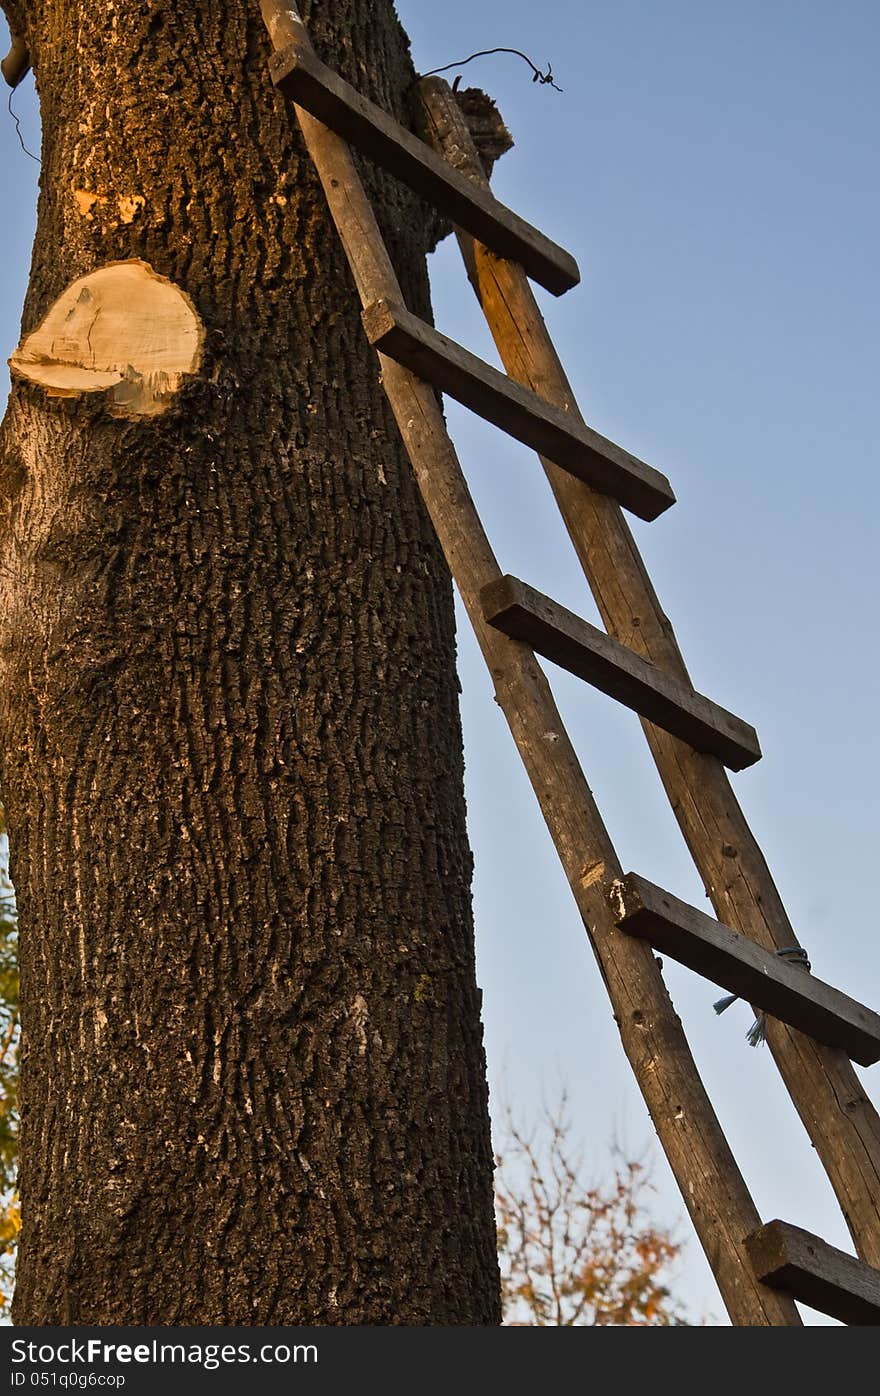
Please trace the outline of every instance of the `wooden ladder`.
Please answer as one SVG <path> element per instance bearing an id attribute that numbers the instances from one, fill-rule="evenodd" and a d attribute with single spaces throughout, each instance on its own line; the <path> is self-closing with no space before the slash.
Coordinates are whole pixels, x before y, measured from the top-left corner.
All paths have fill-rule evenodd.
<path id="1" fill-rule="evenodd" d="M 738 770 L 761 758 L 757 735 L 748 724 L 695 691 L 620 507 L 650 521 L 675 502 L 666 477 L 588 427 L 580 414 L 529 285 L 529 276 L 558 296 L 580 280 L 573 258 L 494 199 L 460 108 L 445 81 L 424 78 L 416 89 L 421 139 L 402 126 L 321 62 L 290 0 L 260 0 L 274 52 L 270 75 L 293 104 L 361 298 L 366 335 L 378 352 L 384 386 L 428 510 L 584 921 L 632 1068 L 734 1324 L 798 1325 L 796 1299 L 850 1324 L 880 1323 L 880 1122 L 851 1065 L 880 1060 L 880 1017 L 778 953 L 798 945 L 769 872 L 730 787 L 725 767 Z M 767 1013 L 767 1042 L 843 1208 L 858 1259 L 787 1223 L 761 1220 L 708 1098 L 653 951 L 660 950 Z M 551 659 L 639 713 L 666 790 L 719 919 L 714 919 L 621 867 L 535 654 Z M 439 389 L 537 450 L 608 632 L 602 632 L 516 578 L 501 575 L 441 415 Z M 467 270 L 508 373 L 497 371 L 408 311 L 349 146 L 393 174 L 453 222 Z"/>

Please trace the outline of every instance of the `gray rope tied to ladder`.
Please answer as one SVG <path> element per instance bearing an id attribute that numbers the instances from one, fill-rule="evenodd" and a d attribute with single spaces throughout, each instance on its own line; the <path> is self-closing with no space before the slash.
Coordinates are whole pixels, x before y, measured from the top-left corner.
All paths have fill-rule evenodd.
<path id="1" fill-rule="evenodd" d="M 780 949 L 775 952 L 778 957 L 788 960 L 810 973 L 811 967 L 807 952 L 803 947 L 797 946 Z M 752 1047 L 756 1047 L 766 1040 L 766 1013 L 759 1012 L 746 1035 L 747 1040 Z M 738 999 L 739 995 L 732 994 L 724 997 L 715 1002 L 713 1006 L 716 1014 L 720 1015 Z"/>

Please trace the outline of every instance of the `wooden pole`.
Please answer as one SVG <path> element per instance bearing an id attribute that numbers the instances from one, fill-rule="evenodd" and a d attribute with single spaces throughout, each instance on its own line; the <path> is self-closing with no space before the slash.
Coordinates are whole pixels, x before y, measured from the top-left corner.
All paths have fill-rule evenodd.
<path id="1" fill-rule="evenodd" d="M 397 363 L 380 355 L 383 383 L 416 474 L 428 510 L 496 686 L 496 696 L 511 729 L 563 863 L 604 977 L 625 1049 L 733 1322 L 742 1325 L 799 1325 L 794 1302 L 754 1280 L 743 1239 L 759 1225 L 755 1207 L 706 1094 L 651 949 L 616 929 L 608 898 L 621 869 L 542 672 L 531 650 L 485 624 L 480 603 L 481 588 L 501 575 L 467 487 L 434 390 Z M 382 298 L 400 304 L 402 296 L 371 207 L 346 144 L 302 109 L 296 108 L 306 145 L 319 175 L 364 307 Z M 276 51 L 303 37 L 303 26 L 288 0 L 261 0 L 262 12 Z"/>
<path id="2" fill-rule="evenodd" d="M 648 722 L 642 723 L 672 807 L 719 919 L 771 951 L 798 944 L 768 867 L 717 757 L 699 753 Z M 769 1019 L 767 1039 L 788 1090 L 833 1185 L 860 1256 L 874 1266 L 880 1265 L 880 1120 L 845 1053 L 819 1044 L 774 1019 Z M 542 463 L 609 634 L 678 680 L 691 684 L 670 623 L 662 609 L 619 505 L 567 476 L 547 459 Z M 495 256 L 467 235 L 456 232 L 467 271 L 507 371 L 512 378 L 583 420 L 530 286 L 520 267 Z M 424 137 L 460 171 L 479 183 L 488 183 L 464 118 L 446 81 L 426 77 L 417 86 Z"/>

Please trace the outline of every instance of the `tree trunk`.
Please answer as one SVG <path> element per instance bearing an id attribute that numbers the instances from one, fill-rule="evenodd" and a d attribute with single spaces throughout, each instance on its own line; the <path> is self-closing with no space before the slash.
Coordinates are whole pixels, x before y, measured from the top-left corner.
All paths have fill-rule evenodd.
<path id="1" fill-rule="evenodd" d="M 357 300 L 293 116 L 271 90 L 259 6 L 238 0 L 114 6 L 3 3 L 14 27 L 23 28 L 41 93 L 44 133 L 43 189 L 24 329 L 30 336 L 79 277 L 67 329 L 20 366 L 0 440 L 0 785 L 8 819 L 22 942 L 22 1236 L 14 1316 L 18 1324 L 473 1324 L 499 1321 L 486 1088 L 474 963 L 450 583 L 360 329 Z M 391 0 L 327 0 L 303 9 L 322 57 L 399 117 L 413 72 Z M 93 272 L 131 258 L 194 317 L 192 367 L 178 380 L 145 352 L 132 298 L 118 300 L 120 362 L 97 363 Z M 416 202 L 376 176 L 377 209 L 412 308 L 428 313 L 424 220 Z"/>

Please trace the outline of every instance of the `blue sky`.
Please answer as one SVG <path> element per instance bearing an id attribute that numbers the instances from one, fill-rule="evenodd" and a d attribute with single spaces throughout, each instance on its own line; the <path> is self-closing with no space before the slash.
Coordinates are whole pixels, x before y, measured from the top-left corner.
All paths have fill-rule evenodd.
<path id="1" fill-rule="evenodd" d="M 697 688 L 756 725 L 765 760 L 733 779 L 817 974 L 878 1008 L 880 975 L 874 890 L 880 763 L 876 726 L 880 677 L 876 631 L 880 494 L 875 423 L 878 370 L 880 196 L 876 174 L 879 8 L 868 0 L 741 0 L 737 7 L 698 0 L 625 0 L 596 4 L 398 0 L 421 71 L 500 44 L 519 47 L 553 68 L 563 94 L 535 85 L 517 60 L 497 56 L 461 70 L 496 96 L 518 143 L 494 177 L 497 195 L 575 253 L 584 284 L 561 300 L 538 294 L 590 424 L 669 475 L 680 502 L 656 523 L 634 525 L 651 572 L 683 647 Z M 493 1093 L 507 1095 L 526 1121 L 566 1083 L 577 1134 L 598 1177 L 608 1170 L 611 1139 L 655 1154 L 656 1213 L 689 1236 L 688 1224 L 622 1051 L 584 932 L 465 622 L 460 633 L 470 830 L 475 852 L 478 955 Z M 716 1020 L 713 986 L 667 964 L 668 981 L 722 1121 L 764 1218 L 779 1215 L 848 1248 L 838 1207 L 766 1050 L 750 1050 L 743 1038 L 751 1016 L 743 1004 Z M 698 905 L 704 897 L 634 716 L 554 669 L 554 689 L 623 863 Z M 448 421 L 501 565 L 593 620 L 597 617 L 534 456 L 451 404 Z M 0 137 L 6 213 L 0 233 L 0 332 L 4 359 L 15 345 L 33 227 L 36 166 L 23 155 L 4 116 Z M 495 354 L 451 240 L 432 259 L 435 311 L 440 327 L 495 363 Z M 722 1322 L 722 1307 L 697 1243 L 689 1240 L 679 1286 L 692 1311 Z M 33 143 L 38 141 L 31 79 L 15 99 Z"/>

